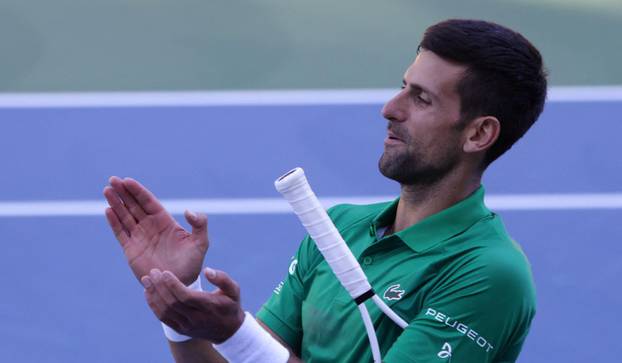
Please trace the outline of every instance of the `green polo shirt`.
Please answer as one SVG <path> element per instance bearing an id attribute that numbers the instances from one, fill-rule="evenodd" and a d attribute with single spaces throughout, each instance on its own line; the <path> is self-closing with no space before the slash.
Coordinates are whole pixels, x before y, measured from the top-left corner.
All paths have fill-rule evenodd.
<path id="1" fill-rule="evenodd" d="M 407 362 L 458 362 L 463 363 L 514 362 L 517 358 L 535 312 L 535 291 L 529 264 L 521 249 L 508 235 L 500 218 L 484 206 L 484 191 L 481 187 L 470 196 L 449 208 L 429 217 L 406 229 L 389 236 L 379 236 L 377 232 L 394 221 L 398 201 L 361 206 L 339 205 L 330 209 L 329 214 L 363 269 L 375 291 L 394 311 L 409 323 L 407 329 L 401 329 L 387 317 L 370 301 L 366 303 L 376 330 L 384 363 Z M 356 305 L 336 278 L 311 239 L 306 237 L 289 265 L 287 277 L 274 291 L 273 295 L 256 316 L 286 342 L 306 363 L 327 362 L 371 362 L 372 358 L 367 335 Z"/>

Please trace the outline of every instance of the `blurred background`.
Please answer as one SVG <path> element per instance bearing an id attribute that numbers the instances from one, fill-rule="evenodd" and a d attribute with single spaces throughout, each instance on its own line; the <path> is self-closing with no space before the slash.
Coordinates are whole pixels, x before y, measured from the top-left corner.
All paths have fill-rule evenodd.
<path id="1" fill-rule="evenodd" d="M 496 21 L 521 32 L 539 48 L 545 57 L 553 85 L 622 84 L 622 48 L 619 41 L 622 13 L 620 0 L 510 0 L 498 1 L 472 0 L 466 1 L 402 0 L 380 2 L 367 0 L 319 1 L 312 2 L 261 0 L 234 1 L 164 0 L 57 0 L 52 3 L 28 0 L 15 1 L 1 0 L 0 5 L 0 41 L 4 48 L 0 62 L 0 89 L 6 92 L 83 91 L 193 90 L 311 88 L 382 88 L 399 86 L 401 73 L 411 60 L 421 35 L 427 26 L 449 17 L 478 18 Z"/>
<path id="2" fill-rule="evenodd" d="M 538 290 L 538 312 L 519 362 L 614 362 L 622 353 L 617 325 L 622 319 L 617 277 L 622 274 L 622 178 L 619 143 L 622 126 L 622 4 L 619 0 L 391 1 L 272 1 L 58 0 L 53 2 L 0 0 L 0 103 L 2 172 L 0 176 L 0 322 L 0 362 L 171 362 L 164 337 L 104 220 L 101 192 L 110 175 L 132 176 L 153 190 L 178 218 L 186 207 L 209 213 L 211 245 L 205 264 L 229 271 L 241 284 L 244 306 L 255 313 L 285 274 L 290 260 L 305 232 L 273 190 L 272 180 L 296 165 L 304 167 L 316 192 L 330 205 L 342 201 L 362 202 L 396 197 L 399 188 L 376 171 L 386 125 L 379 113 L 383 103 L 399 88 L 404 70 L 412 61 L 423 30 L 436 22 L 450 17 L 488 19 L 520 31 L 541 50 L 550 74 L 551 94 L 543 116 L 525 138 L 490 168 L 485 180 L 490 207 L 503 216 L 508 229 L 529 256 Z"/>

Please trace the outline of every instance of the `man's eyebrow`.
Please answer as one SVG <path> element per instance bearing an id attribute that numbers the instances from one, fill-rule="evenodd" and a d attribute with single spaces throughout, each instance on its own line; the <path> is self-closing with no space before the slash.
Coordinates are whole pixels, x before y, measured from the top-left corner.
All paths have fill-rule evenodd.
<path id="1" fill-rule="evenodd" d="M 422 91 L 428 94 L 434 98 L 438 98 L 438 97 L 435 93 L 424 87 L 418 84 L 412 83 L 407 83 L 405 79 L 403 79 L 402 82 L 403 86 L 410 86 L 411 89 L 418 90 Z"/>

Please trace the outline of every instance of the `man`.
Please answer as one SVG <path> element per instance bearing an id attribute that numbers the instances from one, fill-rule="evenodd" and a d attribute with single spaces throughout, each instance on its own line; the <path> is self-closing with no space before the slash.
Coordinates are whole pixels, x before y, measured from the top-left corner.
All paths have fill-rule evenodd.
<path id="1" fill-rule="evenodd" d="M 330 215 L 379 295 L 410 325 L 403 331 L 373 307 L 371 313 L 384 362 L 515 362 L 535 313 L 535 293 L 529 265 L 520 248 L 508 236 L 499 217 L 483 206 L 482 172 L 520 138 L 537 119 L 542 110 L 546 94 L 546 79 L 540 54 L 523 36 L 499 25 L 482 21 L 448 20 L 426 29 L 416 59 L 404 75 L 402 90 L 384 106 L 383 115 L 388 121 L 388 130 L 379 164 L 380 173 L 400 183 L 401 195 L 396 201 L 365 206 L 340 205 L 330 209 Z M 187 212 L 186 218 L 192 227 L 192 234 L 182 229 L 161 206 L 155 197 L 135 180 L 112 177 L 104 192 L 110 206 L 105 213 L 136 277 L 144 284 L 147 301 L 158 318 L 168 325 L 171 349 L 178 362 L 224 362 L 212 343 L 232 361 L 366 362 L 372 359 L 364 329 L 354 305 L 308 237 L 302 242 L 284 282 L 256 316 L 264 329 L 250 328 L 254 320 L 244 314 L 239 303 L 239 288 L 224 272 L 205 269 L 206 278 L 220 289 L 210 293 L 187 287 L 197 278 L 208 245 L 206 217 Z M 180 337 L 170 329 L 194 338 Z"/>

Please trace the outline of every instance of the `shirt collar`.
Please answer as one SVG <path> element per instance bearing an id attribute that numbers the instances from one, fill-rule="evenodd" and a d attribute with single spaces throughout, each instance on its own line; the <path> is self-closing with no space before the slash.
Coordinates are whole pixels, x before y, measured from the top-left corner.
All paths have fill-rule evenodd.
<path id="1" fill-rule="evenodd" d="M 466 198 L 450 207 L 426 218 L 419 222 L 394 234 L 398 237 L 407 245 L 416 252 L 421 252 L 430 248 L 439 243 L 447 240 L 465 231 L 479 220 L 493 213 L 484 205 L 484 197 L 485 191 L 482 185 L 476 191 Z M 382 211 L 377 216 L 372 222 L 375 229 L 387 226 L 394 222 L 399 198 L 392 202 Z"/>

